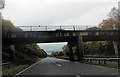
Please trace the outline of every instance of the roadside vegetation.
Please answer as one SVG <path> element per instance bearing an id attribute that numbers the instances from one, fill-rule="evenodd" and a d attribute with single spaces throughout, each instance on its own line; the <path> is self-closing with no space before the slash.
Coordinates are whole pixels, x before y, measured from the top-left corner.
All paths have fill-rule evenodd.
<path id="1" fill-rule="evenodd" d="M 93 65 L 97 65 L 104 66 L 112 68 L 118 68 L 118 62 L 115 62 L 107 61 L 105 65 L 104 62 L 105 61 L 100 61 L 100 65 L 98 60 L 92 60 L 94 61 L 89 62 L 91 61 L 85 62 L 83 63 L 87 63 Z"/>
<path id="2" fill-rule="evenodd" d="M 20 63 L 22 64 L 16 63 L 13 63 L 9 64 L 9 66 L 3 66 L 2 73 L 3 76 L 10 75 L 14 75 L 23 70 L 31 65 L 32 65 L 32 63 L 28 64 L 22 63 L 24 64 Z M 45 58 L 38 58 L 37 61 L 39 61 Z"/>
<path id="3" fill-rule="evenodd" d="M 17 72 L 19 72 L 16 70 L 20 70 L 19 71 L 27 67 L 33 63 L 39 61 L 44 58 L 47 57 L 47 53 L 42 49 L 35 43 L 36 44 L 23 44 L 15 45 L 15 52 L 13 52 L 13 51 L 10 46 L 11 45 L 6 45 L 4 42 L 2 45 L 2 63 L 5 63 L 12 62 L 12 65 L 10 65 L 10 68 L 7 68 L 3 67 L 2 70 L 3 70 L 2 74 L 5 75 L 12 75 L 16 73 Z M 2 19 L 2 34 L 3 38 L 5 38 L 12 32 L 19 31 L 23 31 L 22 29 L 15 27 L 11 21 L 10 20 Z M 16 63 L 20 65 L 16 66 Z"/>
<path id="4" fill-rule="evenodd" d="M 10 61 L 15 62 L 26 62 L 27 60 L 27 62 L 31 61 L 35 61 L 39 58 L 42 58 L 47 57 L 47 53 L 36 44 L 23 44 L 15 45 L 15 50 L 14 54 L 10 46 L 11 45 L 7 45 L 3 43 L 2 51 L 3 49 L 2 53 L 3 59 L 2 58 L 3 62 L 8 62 L 8 61 L 12 62 Z M 3 38 L 7 37 L 12 32 L 18 31 L 22 31 L 22 29 L 15 27 L 12 22 L 8 20 L 2 19 L 2 24 L 3 22 L 2 26 L 3 30 L 2 28 L 3 31 L 2 32 Z"/>
<path id="5" fill-rule="evenodd" d="M 113 47 L 114 43 L 111 41 L 90 41 L 88 42 L 83 42 L 84 51 L 84 55 L 92 55 L 107 56 L 115 56 L 114 45 Z M 120 17 L 118 15 L 119 13 L 117 12 L 120 12 L 120 10 L 116 9 L 118 8 L 113 7 L 110 12 L 109 12 L 107 16 L 109 17 L 105 19 L 98 25 L 100 26 L 96 27 L 92 27 L 85 29 L 88 30 L 120 30 L 120 21 L 119 23 Z M 70 52 L 69 51 L 68 44 L 66 45 L 64 45 L 62 49 L 63 49 L 63 51 L 57 52 L 52 52 L 51 56 L 60 56 L 62 52 L 62 57 L 64 53 L 65 56 L 69 56 Z M 76 46 L 71 49 L 73 49 L 73 53 L 75 57 L 76 55 Z"/>
<path id="6" fill-rule="evenodd" d="M 9 66 L 11 67 L 4 69 L 2 69 L 2 75 L 3 77 L 7 75 L 14 75 L 23 70 L 29 66 L 31 66 L 29 64 L 25 64 L 21 65 L 23 64 L 17 66 L 16 64 L 12 64 L 12 65 Z"/>
<path id="7" fill-rule="evenodd" d="M 23 44 L 15 45 L 15 51 L 14 53 L 10 46 L 11 45 L 7 45 L 3 43 L 2 48 L 2 59 L 3 63 L 12 62 L 13 64 L 13 66 L 8 68 L 8 69 L 3 68 L 3 75 L 10 75 L 14 74 L 19 70 L 21 70 L 27 67 L 31 64 L 35 62 L 39 61 L 44 58 L 47 57 L 47 53 L 36 44 Z M 89 42 L 83 42 L 84 51 L 84 55 L 91 55 L 108 56 L 115 56 L 114 45 L 113 47 L 114 43 L 111 41 L 91 41 Z M 119 10 L 114 7 L 115 8 L 112 8 L 108 15 L 108 18 L 103 20 L 99 25 L 98 27 L 92 27 L 85 30 L 120 30 L 120 21 L 119 23 L 120 17 L 118 16 L 118 12 Z M 10 20 L 2 19 L 2 37 L 5 38 L 12 32 L 19 31 L 23 31 L 22 29 L 15 27 L 11 21 Z M 63 51 L 53 52 L 52 53 L 50 56 L 53 57 L 58 57 L 62 56 L 67 57 L 70 55 L 68 44 L 62 47 Z M 108 63 L 104 66 L 116 67 L 117 66 L 117 62 L 107 62 Z M 72 48 L 74 57 L 78 56 L 76 51 L 77 47 L 76 46 Z M 98 61 L 94 61 L 90 64 L 98 64 Z M 16 66 L 16 65 L 14 64 L 18 63 L 21 64 Z M 103 63 L 101 60 L 101 64 L 98 65 L 103 65 Z"/>

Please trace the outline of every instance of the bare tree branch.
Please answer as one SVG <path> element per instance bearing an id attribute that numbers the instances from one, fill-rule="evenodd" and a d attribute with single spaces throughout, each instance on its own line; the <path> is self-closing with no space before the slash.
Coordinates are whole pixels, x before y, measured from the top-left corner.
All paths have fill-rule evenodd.
<path id="1" fill-rule="evenodd" d="M 3 9 L 4 9 L 5 5 L 5 0 L 0 0 L 0 10 Z"/>

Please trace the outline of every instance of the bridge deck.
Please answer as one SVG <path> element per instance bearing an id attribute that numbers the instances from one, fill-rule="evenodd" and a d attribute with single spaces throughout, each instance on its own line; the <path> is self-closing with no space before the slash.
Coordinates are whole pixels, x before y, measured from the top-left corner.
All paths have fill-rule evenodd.
<path id="1" fill-rule="evenodd" d="M 22 31 L 9 33 L 7 37 L 5 38 L 3 38 L 3 42 L 10 43 L 8 44 L 12 43 L 10 44 L 14 43 L 12 44 L 25 43 L 41 43 L 56 42 L 63 42 L 74 41 L 77 37 L 81 36 L 83 37 L 83 41 L 118 41 L 120 38 L 120 30 L 92 30 L 94 31 L 88 30 L 82 30 L 74 31 L 68 30 L 70 31 Z"/>

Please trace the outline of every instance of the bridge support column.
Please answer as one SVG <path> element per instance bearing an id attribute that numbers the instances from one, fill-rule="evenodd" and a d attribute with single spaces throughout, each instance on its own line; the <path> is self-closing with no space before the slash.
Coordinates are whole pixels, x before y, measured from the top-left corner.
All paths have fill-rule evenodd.
<path id="1" fill-rule="evenodd" d="M 120 58 L 120 41 L 118 41 L 117 44 L 118 56 Z M 118 67 L 120 70 L 120 60 L 118 62 Z"/>
<path id="2" fill-rule="evenodd" d="M 77 56 L 78 60 L 81 60 L 84 56 L 84 51 L 82 43 L 83 42 L 82 37 L 83 36 L 78 36 L 76 43 L 77 41 Z"/>
<path id="3" fill-rule="evenodd" d="M 115 51 L 115 55 L 118 56 L 118 46 L 116 45 L 118 45 L 117 41 L 113 41 L 114 51 Z"/>
<path id="4" fill-rule="evenodd" d="M 69 56 L 69 60 L 74 60 L 72 47 L 73 47 L 73 46 L 72 42 L 68 42 L 69 49 L 70 53 Z"/>
<path id="5" fill-rule="evenodd" d="M 120 59 L 120 41 L 118 40 L 119 41 L 114 41 L 113 44 L 115 52 L 115 53 Z M 118 60 L 118 67 L 120 70 L 120 60 Z"/>
<path id="6" fill-rule="evenodd" d="M 120 58 L 120 42 L 119 40 L 117 44 L 118 52 L 118 57 Z M 118 62 L 118 67 L 120 70 L 120 60 Z"/>

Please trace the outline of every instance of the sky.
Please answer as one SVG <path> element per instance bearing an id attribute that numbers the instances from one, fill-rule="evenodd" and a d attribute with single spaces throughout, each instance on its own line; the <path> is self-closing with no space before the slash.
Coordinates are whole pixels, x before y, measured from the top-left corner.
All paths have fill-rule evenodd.
<path id="1" fill-rule="evenodd" d="M 40 25 L 43 26 L 64 25 L 82 25 L 78 27 L 81 29 L 85 29 L 85 25 L 92 25 L 95 26 L 99 24 L 103 19 L 107 18 L 107 15 L 113 7 L 117 7 L 118 5 L 118 1 L 120 0 L 6 0 L 5 3 L 6 4 L 5 8 L 2 12 L 2 15 L 4 19 L 7 19 L 12 21 L 15 26 L 19 26 L 17 25 L 24 26 L 28 25 L 32 26 L 36 26 Z M 46 43 L 40 43 L 42 44 L 37 44 L 43 49 L 47 51 L 55 50 L 57 48 L 54 46 L 58 46 L 57 49 L 60 50 L 62 49 L 60 48 L 66 44 L 66 43 Z M 89 27 L 91 26 L 87 26 Z"/>
<path id="2" fill-rule="evenodd" d="M 106 17 L 108 13 L 111 9 L 111 8 L 115 6 L 116 6 L 117 8 L 118 4 L 117 0 L 99 0 L 6 0 L 6 6 L 4 10 L 3 11 L 3 18 L 11 20 L 15 25 L 33 25 L 31 26 L 38 25 L 72 25 L 97 25 Z"/>
<path id="3" fill-rule="evenodd" d="M 66 42 L 59 42 L 55 43 L 40 43 L 38 44 L 42 50 L 43 49 L 48 53 L 46 54 L 51 54 L 51 52 L 62 51 L 62 47 L 68 43 Z"/>

